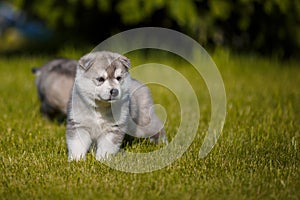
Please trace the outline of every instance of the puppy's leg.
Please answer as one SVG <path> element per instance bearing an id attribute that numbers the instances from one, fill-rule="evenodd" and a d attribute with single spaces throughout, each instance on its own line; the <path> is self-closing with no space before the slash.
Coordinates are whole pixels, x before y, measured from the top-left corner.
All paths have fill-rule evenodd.
<path id="1" fill-rule="evenodd" d="M 107 158 L 108 156 L 112 154 L 116 154 L 119 150 L 123 140 L 124 136 L 123 134 L 109 133 L 98 138 L 97 143 L 96 159 L 99 160 Z"/>
<path id="2" fill-rule="evenodd" d="M 68 157 L 69 161 L 75 160 L 77 161 L 81 159 L 85 159 L 86 154 L 89 149 L 92 142 L 90 136 L 87 131 L 81 129 L 77 129 L 73 130 L 67 130 L 67 141 L 68 153 Z"/>

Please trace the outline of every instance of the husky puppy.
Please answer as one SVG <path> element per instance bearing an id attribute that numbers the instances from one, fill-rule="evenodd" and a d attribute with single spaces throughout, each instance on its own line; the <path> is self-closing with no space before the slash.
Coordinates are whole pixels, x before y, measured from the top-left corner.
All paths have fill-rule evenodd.
<path id="1" fill-rule="evenodd" d="M 104 159 L 108 156 L 118 152 L 124 137 L 125 133 L 137 137 L 149 137 L 152 141 L 156 142 L 160 139 L 166 142 L 164 127 L 154 112 L 153 107 L 153 102 L 148 88 L 144 85 L 131 77 L 128 71 L 130 64 L 129 59 L 119 54 L 106 51 L 100 51 L 87 54 L 80 59 L 78 65 L 72 92 L 68 108 L 68 114 L 66 134 L 69 160 L 75 160 L 84 159 L 93 142 L 95 143 L 97 160 Z"/>
<path id="2" fill-rule="evenodd" d="M 57 118 L 60 122 L 66 118 L 67 110 L 67 106 L 75 76 L 76 71 L 77 61 L 68 59 L 55 59 L 38 68 L 33 68 L 32 71 L 36 76 L 35 85 L 36 83 L 39 98 L 41 102 L 40 110 L 43 115 L 52 120 Z"/>

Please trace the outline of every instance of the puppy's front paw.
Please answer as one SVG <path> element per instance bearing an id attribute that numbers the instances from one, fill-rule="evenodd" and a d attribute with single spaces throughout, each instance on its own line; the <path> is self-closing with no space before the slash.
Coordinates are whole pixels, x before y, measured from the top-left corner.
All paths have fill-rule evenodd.
<path id="1" fill-rule="evenodd" d="M 111 156 L 117 153 L 119 149 L 112 151 L 112 149 L 108 149 L 98 148 L 96 152 L 96 160 L 100 161 L 105 160 L 109 160 L 107 159 L 111 158 Z"/>
<path id="2" fill-rule="evenodd" d="M 120 146 L 123 138 L 123 136 L 120 136 L 113 133 L 109 134 L 107 134 L 103 137 L 102 137 L 97 140 L 97 144 L 96 159 L 99 160 L 108 159 L 111 155 L 115 154 L 120 150 Z"/>
<path id="3" fill-rule="evenodd" d="M 81 131 L 77 129 L 77 132 L 73 132 L 72 128 L 71 130 L 69 130 L 67 128 L 67 139 L 68 157 L 68 161 L 73 161 L 85 160 L 86 153 L 87 153 L 92 142 L 91 138 L 90 138 L 88 133 L 83 130 L 81 130 Z"/>
<path id="4" fill-rule="evenodd" d="M 109 157 L 109 155 L 107 153 L 103 155 L 104 154 L 99 153 L 97 154 L 96 155 L 96 160 L 99 161 L 107 160 Z"/>
<path id="5" fill-rule="evenodd" d="M 85 155 L 81 154 L 76 155 L 72 154 L 71 156 L 69 153 L 68 160 L 69 162 L 76 161 L 85 160 Z"/>

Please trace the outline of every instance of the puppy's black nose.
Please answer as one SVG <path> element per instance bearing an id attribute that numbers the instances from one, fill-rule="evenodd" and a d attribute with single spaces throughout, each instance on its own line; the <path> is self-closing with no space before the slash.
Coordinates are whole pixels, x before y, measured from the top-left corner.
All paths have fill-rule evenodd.
<path id="1" fill-rule="evenodd" d="M 111 88 L 110 93 L 112 96 L 112 97 L 116 97 L 119 93 L 118 89 L 112 89 Z"/>

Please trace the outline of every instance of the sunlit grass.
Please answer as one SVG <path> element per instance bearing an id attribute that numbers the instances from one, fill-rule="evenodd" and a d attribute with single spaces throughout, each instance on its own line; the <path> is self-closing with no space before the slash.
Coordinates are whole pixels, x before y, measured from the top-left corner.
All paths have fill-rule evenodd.
<path id="1" fill-rule="evenodd" d="M 34 78 L 30 71 L 31 67 L 41 65 L 51 58 L 35 56 L 0 58 L 0 112 L 0 199 L 162 199 L 272 199 L 299 199 L 300 183 L 300 157 L 299 152 L 300 130 L 300 69 L 295 62 L 283 62 L 251 56 L 239 56 L 233 55 L 226 51 L 220 50 L 213 53 L 213 58 L 218 66 L 223 77 L 227 95 L 227 117 L 223 133 L 213 151 L 204 159 L 198 159 L 199 149 L 203 141 L 210 117 L 210 106 L 209 95 L 201 77 L 195 76 L 195 72 L 186 62 L 178 61 L 174 58 L 164 59 L 165 64 L 169 64 L 188 78 L 198 95 L 199 104 L 201 111 L 201 118 L 196 138 L 186 153 L 179 159 L 169 166 L 161 170 L 143 174 L 134 174 L 117 171 L 95 160 L 91 152 L 85 161 L 68 163 L 65 139 L 65 127 L 42 118 L 39 113 L 39 104 L 34 83 Z M 152 85 L 151 90 L 155 102 L 165 106 L 168 116 L 166 127 L 170 140 L 175 136 L 180 118 L 178 103 L 173 95 L 167 89 Z M 143 140 L 125 148 L 129 151 L 137 152 L 151 151 L 157 147 Z M 81 52 L 64 50 L 57 56 L 69 56 L 76 59 L 82 56 Z M 146 62 L 143 57 L 134 54 L 129 55 L 133 66 Z M 156 56 L 158 61 L 163 59 Z"/>

